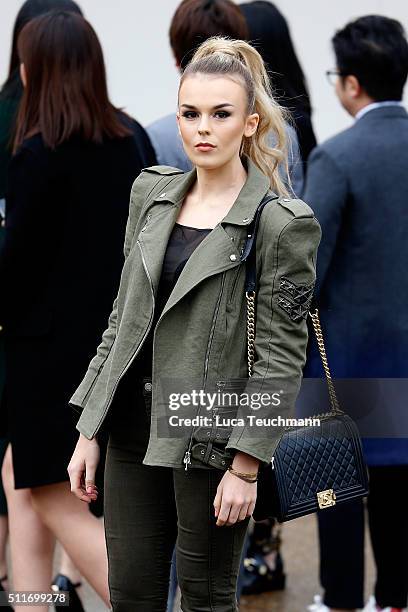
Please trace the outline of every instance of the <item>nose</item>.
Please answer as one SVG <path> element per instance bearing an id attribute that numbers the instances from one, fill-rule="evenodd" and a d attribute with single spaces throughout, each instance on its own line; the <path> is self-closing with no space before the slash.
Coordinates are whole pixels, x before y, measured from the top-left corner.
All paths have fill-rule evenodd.
<path id="1" fill-rule="evenodd" d="M 209 134 L 210 132 L 210 128 L 208 118 L 203 113 L 201 116 L 200 122 L 198 126 L 198 132 L 200 135 Z"/>

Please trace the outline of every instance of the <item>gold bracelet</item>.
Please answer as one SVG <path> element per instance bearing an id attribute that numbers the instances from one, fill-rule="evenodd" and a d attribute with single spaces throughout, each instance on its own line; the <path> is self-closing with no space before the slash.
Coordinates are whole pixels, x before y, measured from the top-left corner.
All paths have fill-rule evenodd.
<path id="1" fill-rule="evenodd" d="M 234 469 L 230 466 L 229 468 L 228 466 L 228 471 L 237 477 L 247 482 L 252 483 L 257 482 L 258 478 L 258 473 L 256 472 L 252 473 L 240 472 Z"/>

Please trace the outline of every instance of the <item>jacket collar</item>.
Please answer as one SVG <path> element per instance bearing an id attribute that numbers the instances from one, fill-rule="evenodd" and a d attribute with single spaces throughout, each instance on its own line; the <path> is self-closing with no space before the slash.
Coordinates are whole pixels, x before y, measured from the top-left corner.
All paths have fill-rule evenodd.
<path id="1" fill-rule="evenodd" d="M 232 207 L 227 214 L 221 221 L 222 224 L 230 224 L 246 226 L 253 220 L 256 210 L 260 202 L 269 190 L 270 185 L 269 180 L 248 157 L 244 157 L 243 161 L 247 171 L 247 179 Z M 198 176 L 195 168 L 189 172 L 176 176 L 165 192 L 158 195 L 154 200 L 162 202 L 166 201 L 180 207 L 186 195 Z"/>
<path id="2" fill-rule="evenodd" d="M 406 118 L 408 115 L 406 109 L 400 105 L 395 104 L 391 105 L 387 105 L 377 106 L 372 108 L 361 116 L 355 123 L 356 126 L 367 121 L 388 118 Z"/>

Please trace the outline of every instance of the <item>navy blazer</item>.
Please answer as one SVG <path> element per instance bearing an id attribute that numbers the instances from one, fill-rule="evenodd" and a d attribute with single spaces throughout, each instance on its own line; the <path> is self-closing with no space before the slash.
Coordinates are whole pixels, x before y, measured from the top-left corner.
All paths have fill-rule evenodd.
<path id="1" fill-rule="evenodd" d="M 332 375 L 337 378 L 353 378 L 376 379 L 371 386 L 355 388 L 361 394 L 349 399 L 351 404 L 361 404 L 365 397 L 368 404 L 361 411 L 366 415 L 360 423 L 375 423 L 379 437 L 394 438 L 389 441 L 368 439 L 365 444 L 368 461 L 373 464 L 408 463 L 408 434 L 407 381 L 398 381 L 392 386 L 377 379 L 408 378 L 408 276 L 406 268 L 408 261 L 408 114 L 403 107 L 395 105 L 372 109 L 355 122 L 353 126 L 328 140 L 313 151 L 309 159 L 307 178 L 303 197 L 314 210 L 322 228 L 322 237 L 317 264 L 316 300 L 319 308 Z M 310 343 L 308 360 L 304 373 L 306 377 L 321 377 L 323 373 L 315 341 Z"/>

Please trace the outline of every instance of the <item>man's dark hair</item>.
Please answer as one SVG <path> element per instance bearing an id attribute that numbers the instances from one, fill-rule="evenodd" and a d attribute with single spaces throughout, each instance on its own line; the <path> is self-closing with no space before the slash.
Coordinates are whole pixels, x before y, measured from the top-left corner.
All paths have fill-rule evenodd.
<path id="1" fill-rule="evenodd" d="M 332 42 L 337 62 L 337 67 L 342 76 L 354 75 L 367 94 L 376 101 L 395 100 L 401 100 L 408 72 L 408 45 L 404 29 L 400 23 L 396 20 L 377 15 L 368 15 L 360 18 L 348 24 L 342 29 L 336 32 Z"/>
<path id="2" fill-rule="evenodd" d="M 236 39 L 248 39 L 248 30 L 245 19 L 238 6 L 231 0 L 183 0 L 177 9 L 173 17 L 170 28 L 170 43 L 174 54 L 178 63 L 183 70 L 188 63 L 198 46 L 210 37 L 220 35 Z"/>

